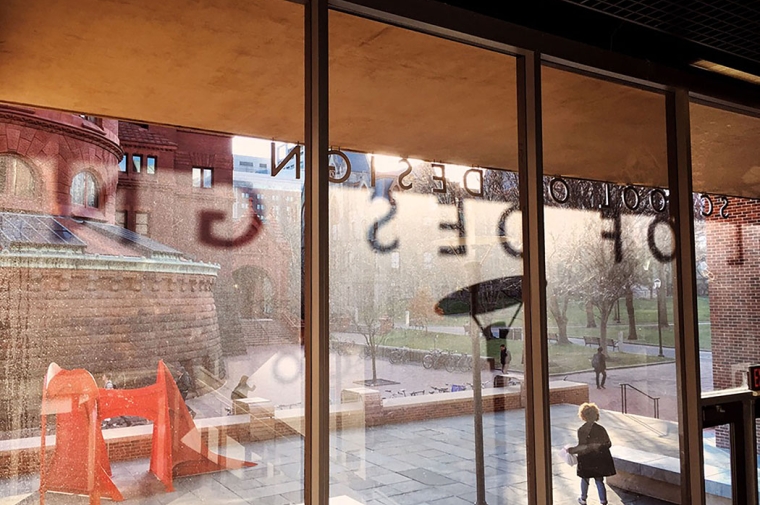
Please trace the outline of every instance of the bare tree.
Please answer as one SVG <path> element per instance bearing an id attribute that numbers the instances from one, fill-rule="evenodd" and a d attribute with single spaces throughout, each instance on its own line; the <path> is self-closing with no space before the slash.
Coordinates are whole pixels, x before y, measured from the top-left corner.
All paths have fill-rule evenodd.
<path id="1" fill-rule="evenodd" d="M 579 261 L 584 275 L 580 284 L 583 295 L 599 313 L 600 344 L 606 353 L 607 343 L 607 325 L 610 315 L 617 300 L 626 295 L 636 281 L 641 270 L 641 257 L 637 252 L 636 244 L 631 238 L 621 237 L 623 255 L 617 258 L 613 243 L 605 241 L 600 242 L 596 236 L 588 235 L 589 241 L 584 247 Z"/>
<path id="2" fill-rule="evenodd" d="M 547 292 L 547 307 L 558 328 L 558 344 L 569 344 L 567 329 L 568 318 L 567 311 L 569 304 L 578 294 L 578 288 L 582 277 L 579 268 L 578 256 L 581 249 L 581 240 L 576 232 L 571 237 L 560 240 L 557 236 L 551 237 L 551 242 L 555 245 L 554 249 L 549 255 L 546 260 Z"/>
<path id="3" fill-rule="evenodd" d="M 377 304 L 374 294 L 374 285 L 365 286 L 366 289 L 365 296 L 358 296 L 354 314 L 354 324 L 358 332 L 363 336 L 365 343 L 365 355 L 371 360 L 372 376 L 372 381 L 371 385 L 376 385 L 378 379 L 376 361 L 380 346 L 384 343 L 393 327 L 392 319 L 386 315 L 382 304 Z"/>

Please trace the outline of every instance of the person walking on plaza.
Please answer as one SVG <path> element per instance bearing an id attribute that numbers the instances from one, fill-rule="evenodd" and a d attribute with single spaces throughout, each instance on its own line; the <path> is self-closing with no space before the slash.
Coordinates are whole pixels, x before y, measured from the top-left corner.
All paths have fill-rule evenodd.
<path id="1" fill-rule="evenodd" d="M 578 430 L 578 446 L 567 448 L 567 452 L 577 456 L 577 474 L 581 479 L 581 495 L 577 502 L 581 505 L 586 505 L 588 496 L 589 480 L 594 477 L 600 502 L 603 505 L 608 503 L 604 477 L 616 474 L 614 463 L 610 450 L 611 442 L 606 429 L 598 424 L 599 410 L 595 403 L 583 403 L 579 408 L 579 417 L 585 422 Z"/>
<path id="2" fill-rule="evenodd" d="M 500 345 L 500 357 L 501 369 L 502 373 L 507 373 L 511 362 L 511 352 L 507 349 L 505 345 Z"/>
<path id="3" fill-rule="evenodd" d="M 607 375 L 606 372 L 606 357 L 603 352 L 603 348 L 599 347 L 596 354 L 592 357 L 592 368 L 594 369 L 596 377 L 596 383 L 597 389 L 606 389 L 605 384 Z M 600 374 L 602 378 L 600 385 Z"/>

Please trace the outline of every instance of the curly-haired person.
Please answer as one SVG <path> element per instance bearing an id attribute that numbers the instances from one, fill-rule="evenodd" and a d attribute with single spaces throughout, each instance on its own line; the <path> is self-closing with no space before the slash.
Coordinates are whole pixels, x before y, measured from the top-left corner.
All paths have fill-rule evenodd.
<path id="1" fill-rule="evenodd" d="M 597 423 L 599 416 L 599 409 L 595 403 L 583 403 L 579 408 L 578 415 L 585 422 L 578 430 L 578 446 L 568 448 L 568 452 L 578 457 L 577 474 L 581 479 L 581 495 L 577 502 L 582 505 L 586 505 L 590 478 L 595 479 L 600 502 L 604 504 L 608 504 L 604 477 L 616 474 L 613 458 L 610 452 L 611 442 L 606 429 Z"/>

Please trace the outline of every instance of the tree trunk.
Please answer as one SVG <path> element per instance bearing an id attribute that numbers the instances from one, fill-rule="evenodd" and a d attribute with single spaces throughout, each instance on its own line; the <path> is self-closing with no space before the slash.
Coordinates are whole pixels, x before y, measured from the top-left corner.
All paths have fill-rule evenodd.
<path id="1" fill-rule="evenodd" d="M 568 322 L 565 316 L 561 321 L 557 320 L 558 330 L 558 344 L 570 344 L 567 334 L 567 322 Z"/>
<path id="2" fill-rule="evenodd" d="M 552 294 L 549 298 L 548 308 L 558 327 L 558 344 L 568 344 L 570 343 L 567 337 L 567 324 L 568 320 L 566 315 L 567 307 L 567 300 L 564 301 L 561 308 L 557 296 Z"/>
<path id="3" fill-rule="evenodd" d="M 595 328 L 597 327 L 594 314 L 593 308 L 594 308 L 593 304 L 590 301 L 586 303 L 587 328 Z"/>
<path id="4" fill-rule="evenodd" d="M 633 299 L 633 292 L 630 286 L 626 294 L 626 306 L 628 317 L 629 332 L 628 337 L 629 340 L 638 340 L 635 317 Z"/>
<path id="5" fill-rule="evenodd" d="M 564 317 L 564 323 L 561 329 L 564 333 L 561 333 L 558 339 L 558 344 L 565 344 L 569 345 L 570 343 L 567 333 L 567 324 L 568 320 L 567 315 L 566 317 L 569 302 L 570 300 L 568 295 L 564 299 L 562 306 L 562 313 Z"/>
<path id="6" fill-rule="evenodd" d="M 600 309 L 600 346 L 603 350 L 603 352 L 607 357 L 607 325 L 609 317 L 611 311 L 611 307 L 606 310 Z"/>
<path id="7" fill-rule="evenodd" d="M 377 347 L 374 343 L 374 338 L 372 343 L 373 344 L 369 346 L 370 352 L 372 371 L 372 379 L 373 385 L 376 385 L 377 381 L 376 357 Z"/>

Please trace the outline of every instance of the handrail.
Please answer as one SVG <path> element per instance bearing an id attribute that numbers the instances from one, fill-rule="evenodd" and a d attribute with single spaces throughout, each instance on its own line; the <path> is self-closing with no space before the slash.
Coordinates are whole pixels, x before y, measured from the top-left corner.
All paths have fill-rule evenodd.
<path id="1" fill-rule="evenodd" d="M 621 391 L 621 401 L 622 413 L 627 414 L 627 388 L 630 388 L 638 392 L 653 401 L 654 411 L 654 418 L 659 420 L 659 403 L 660 397 L 654 397 L 650 395 L 630 384 L 626 383 L 620 383 Z"/>

